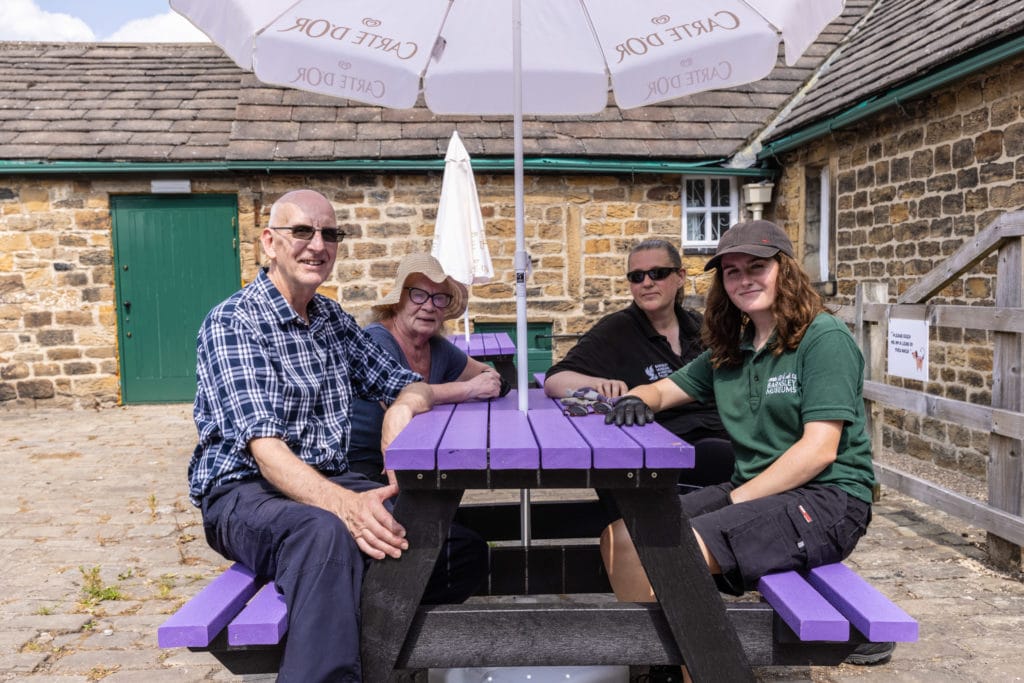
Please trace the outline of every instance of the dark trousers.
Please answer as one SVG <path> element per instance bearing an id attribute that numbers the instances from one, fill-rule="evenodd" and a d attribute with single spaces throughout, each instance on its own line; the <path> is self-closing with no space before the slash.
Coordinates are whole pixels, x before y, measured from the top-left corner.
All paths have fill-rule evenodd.
<path id="1" fill-rule="evenodd" d="M 292 501 L 262 479 L 215 488 L 203 503 L 204 528 L 209 545 L 227 558 L 241 563 L 259 575 L 273 578 L 287 605 L 289 621 L 288 634 L 279 671 L 279 680 L 309 683 L 320 681 L 361 681 L 359 653 L 360 594 L 364 572 L 370 561 L 358 548 L 350 533 L 336 516 L 318 508 Z M 486 544 L 475 533 L 454 524 L 427 586 L 422 602 L 429 603 L 461 602 L 472 594 L 486 575 Z M 359 474 L 348 472 L 329 479 L 348 490 L 363 491 L 380 486 Z"/>

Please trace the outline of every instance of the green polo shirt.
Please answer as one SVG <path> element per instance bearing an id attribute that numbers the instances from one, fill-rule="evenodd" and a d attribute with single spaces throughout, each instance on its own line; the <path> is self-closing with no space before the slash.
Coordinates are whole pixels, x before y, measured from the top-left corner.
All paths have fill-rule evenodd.
<path id="1" fill-rule="evenodd" d="M 776 356 L 771 353 L 774 337 L 759 351 L 754 351 L 749 337 L 740 344 L 744 354 L 741 366 L 712 369 L 709 350 L 669 376 L 681 389 L 699 402 L 716 401 L 724 425 L 732 439 L 736 460 L 733 482 L 738 485 L 757 476 L 802 437 L 804 423 L 839 420 L 843 422 L 837 459 L 813 479 L 815 483 L 836 485 L 848 493 L 870 504 L 874 479 L 870 441 L 866 431 L 863 395 L 863 357 L 846 325 L 830 314 L 822 313 L 813 320 L 797 349 Z"/>

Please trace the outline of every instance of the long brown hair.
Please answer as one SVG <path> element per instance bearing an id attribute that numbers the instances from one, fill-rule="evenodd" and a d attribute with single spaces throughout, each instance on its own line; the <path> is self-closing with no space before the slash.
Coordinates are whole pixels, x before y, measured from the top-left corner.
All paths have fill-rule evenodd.
<path id="1" fill-rule="evenodd" d="M 797 348 L 811 322 L 820 312 L 829 312 L 820 295 L 811 284 L 810 279 L 796 260 L 779 251 L 773 258 L 780 265 L 776 281 L 776 297 L 771 309 L 775 324 L 775 342 L 772 351 L 773 355 L 780 355 L 785 351 Z M 749 322 L 747 316 L 734 305 L 725 290 L 721 265 L 715 269 L 715 275 L 707 296 L 701 335 L 704 343 L 711 351 L 711 361 L 714 368 L 740 365 L 742 361 L 740 341 Z"/>

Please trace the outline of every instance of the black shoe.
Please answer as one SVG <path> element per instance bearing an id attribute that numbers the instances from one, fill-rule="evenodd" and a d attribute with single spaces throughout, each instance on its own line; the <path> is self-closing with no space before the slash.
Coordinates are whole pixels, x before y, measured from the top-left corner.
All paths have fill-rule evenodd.
<path id="1" fill-rule="evenodd" d="M 849 664 L 863 666 L 868 666 L 886 663 L 890 660 L 894 651 L 896 646 L 895 642 L 879 642 L 877 643 L 864 643 L 857 646 L 854 650 L 844 661 Z"/>
<path id="2" fill-rule="evenodd" d="M 637 683 L 681 683 L 683 679 L 680 666 L 666 665 L 660 665 L 658 666 L 651 666 L 646 674 L 642 674 L 636 679 Z"/>

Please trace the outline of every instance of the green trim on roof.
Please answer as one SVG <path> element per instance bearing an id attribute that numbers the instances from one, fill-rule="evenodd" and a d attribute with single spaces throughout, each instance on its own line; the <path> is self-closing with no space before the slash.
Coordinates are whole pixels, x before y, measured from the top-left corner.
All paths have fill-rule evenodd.
<path id="1" fill-rule="evenodd" d="M 0 175 L 79 174 L 111 174 L 134 173 L 169 174 L 240 172 L 283 173 L 326 171 L 362 171 L 373 172 L 430 171 L 443 172 L 445 165 L 444 159 L 379 160 L 375 159 L 341 159 L 318 161 L 291 161 L 141 162 L 0 160 Z M 774 177 L 775 171 L 767 169 L 734 169 L 721 167 L 722 159 L 703 162 L 539 157 L 524 159 L 524 170 L 534 172 L 689 174 L 727 176 Z M 474 170 L 480 172 L 494 171 L 510 173 L 513 169 L 513 159 L 509 158 L 478 158 L 471 160 Z"/>
<path id="2" fill-rule="evenodd" d="M 1020 36 L 929 75 L 866 100 L 820 122 L 801 129 L 796 132 L 766 144 L 757 155 L 757 160 L 763 160 L 783 152 L 789 151 L 830 133 L 838 128 L 852 124 L 898 104 L 904 100 L 924 95 L 974 72 L 987 68 L 1024 53 L 1024 36 Z"/>

